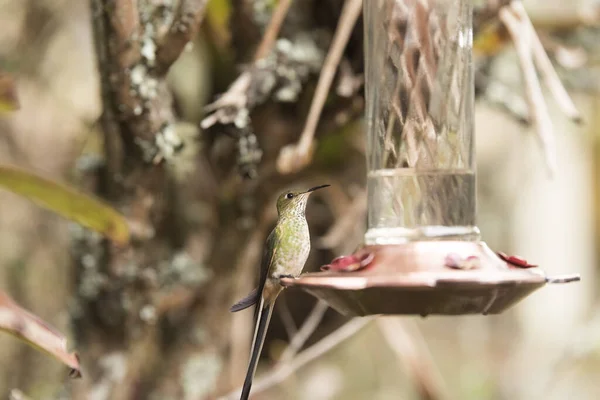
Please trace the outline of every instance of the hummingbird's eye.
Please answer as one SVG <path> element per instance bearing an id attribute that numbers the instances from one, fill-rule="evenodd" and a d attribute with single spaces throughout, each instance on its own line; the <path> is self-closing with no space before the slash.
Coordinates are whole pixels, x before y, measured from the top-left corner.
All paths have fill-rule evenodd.
<path id="1" fill-rule="evenodd" d="M 295 196 L 291 193 L 288 193 L 286 196 L 287 199 L 291 199 Z"/>

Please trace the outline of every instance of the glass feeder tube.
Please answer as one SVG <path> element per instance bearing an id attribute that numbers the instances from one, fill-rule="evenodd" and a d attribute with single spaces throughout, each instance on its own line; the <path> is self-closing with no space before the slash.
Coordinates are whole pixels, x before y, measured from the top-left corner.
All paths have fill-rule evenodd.
<path id="1" fill-rule="evenodd" d="M 549 277 L 538 267 L 519 257 L 494 252 L 481 240 L 476 223 L 476 199 L 473 124 L 474 88 L 471 55 L 472 43 L 472 0 L 364 0 L 366 74 L 368 193 L 368 229 L 364 245 L 350 255 L 336 257 L 319 272 L 305 273 L 297 278 L 280 278 L 283 286 L 301 288 L 326 302 L 342 314 L 353 316 L 376 315 L 456 315 L 501 313 L 547 283 L 566 283 L 580 280 L 578 275 Z"/>
<path id="2" fill-rule="evenodd" d="M 364 2 L 367 143 L 368 193 L 368 230 L 365 236 L 365 244 L 396 244 L 427 240 L 450 240 L 477 241 L 480 237 L 476 222 L 476 182 L 474 148 L 474 90 L 472 56 L 472 0 L 370 0 Z"/>

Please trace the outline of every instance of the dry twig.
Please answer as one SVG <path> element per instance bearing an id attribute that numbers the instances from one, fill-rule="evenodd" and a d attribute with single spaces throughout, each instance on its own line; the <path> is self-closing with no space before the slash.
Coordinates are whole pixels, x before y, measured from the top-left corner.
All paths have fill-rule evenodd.
<path id="1" fill-rule="evenodd" d="M 504 7 L 499 12 L 499 18 L 506 27 L 514 42 L 522 71 L 525 87 L 526 95 L 532 119 L 535 125 L 537 135 L 543 150 L 546 163 L 549 173 L 553 176 L 556 170 L 556 151 L 553 136 L 553 129 L 551 120 L 536 73 L 532 56 L 532 30 L 511 12 L 509 7 Z"/>
<path id="2" fill-rule="evenodd" d="M 271 18 L 258 48 L 254 56 L 254 61 L 258 61 L 267 55 L 272 49 L 277 38 L 282 25 L 289 9 L 292 3 L 292 0 L 280 0 Z"/>
<path id="3" fill-rule="evenodd" d="M 233 123 L 238 127 L 246 123 L 246 119 L 252 102 L 249 98 L 248 92 L 254 82 L 254 78 L 252 69 L 248 69 L 239 75 L 237 79 L 233 82 L 225 93 L 215 101 L 205 107 L 205 111 L 214 113 L 204 118 L 201 123 L 201 128 L 206 129 L 217 123 L 226 124 Z M 270 22 L 254 56 L 254 68 L 260 70 L 259 64 L 263 64 L 263 59 L 273 52 L 277 38 L 283 22 L 291 5 L 291 0 L 284 0 L 279 3 L 271 18 Z"/>
<path id="4" fill-rule="evenodd" d="M 277 364 L 283 364 L 290 361 L 298 352 L 316 329 L 324 316 L 329 307 L 324 301 L 318 300 L 311 312 L 304 322 L 300 329 L 294 336 L 282 355 Z"/>
<path id="5" fill-rule="evenodd" d="M 205 107 L 205 111 L 210 112 L 221 109 L 237 111 L 248 108 L 248 97 L 247 92 L 252 83 L 252 75 L 250 69 L 240 74 L 224 94 L 215 101 Z M 282 24 L 291 4 L 291 0 L 284 0 L 279 3 L 271 18 L 270 22 L 254 56 L 255 63 L 267 56 L 272 51 Z M 228 123 L 233 122 L 239 125 L 245 121 L 238 121 L 238 118 L 226 118 L 222 113 L 216 112 L 204 118 L 201 124 L 202 129 L 207 129 L 218 122 L 223 123 Z"/>
<path id="6" fill-rule="evenodd" d="M 521 23 L 524 25 L 523 29 L 528 29 L 531 33 L 531 37 L 533 48 L 533 56 L 537 66 L 548 88 L 552 94 L 555 100 L 562 110 L 568 117 L 576 122 L 581 122 L 581 116 L 575 105 L 564 87 L 549 58 L 540 39 L 536 33 L 532 23 L 523 5 L 520 1 L 513 1 L 510 6 L 514 13 L 521 19 Z"/>
<path id="7" fill-rule="evenodd" d="M 407 329 L 407 322 L 401 320 L 397 317 L 385 317 L 377 319 L 377 324 L 387 342 L 398 358 L 407 369 L 413 380 L 417 385 L 422 399 L 442 399 L 446 398 L 442 380 L 440 375 L 436 368 L 431 356 L 426 345 L 418 333 Z"/>
<path id="8" fill-rule="evenodd" d="M 262 392 L 282 382 L 300 368 L 310 362 L 316 359 L 330 350 L 340 343 L 354 335 L 372 321 L 374 317 L 364 317 L 353 319 L 312 346 L 300 353 L 290 362 L 279 365 L 256 380 L 253 386 L 253 395 Z M 238 389 L 220 398 L 221 400 L 225 400 L 229 399 L 233 400 L 238 398 L 241 390 Z"/>
<path id="9" fill-rule="evenodd" d="M 280 299 L 276 302 L 276 306 L 278 309 L 286 333 L 290 339 L 294 337 L 297 333 L 298 329 L 294 321 L 285 296 L 280 296 Z"/>
<path id="10" fill-rule="evenodd" d="M 303 168 L 309 163 L 312 156 L 314 134 L 331 85 L 344 50 L 354 27 L 362 10 L 362 0 L 346 0 L 338 24 L 331 46 L 324 63 L 310 108 L 306 123 L 298 143 L 286 146 L 281 150 L 277 162 L 277 168 L 280 173 L 287 174 L 295 172 Z"/>
<path id="11" fill-rule="evenodd" d="M 576 122 L 581 122 L 581 116 L 557 74 L 532 23 L 520 1 L 512 1 L 507 5 L 502 7 L 498 13 L 499 18 L 506 28 L 514 43 L 522 71 L 529 111 L 533 123 L 543 152 L 547 168 L 551 176 L 555 173 L 557 167 L 556 162 L 556 153 L 553 132 L 552 121 L 543 94 L 535 67 L 537 67 L 546 85 L 560 108 L 566 116 Z"/>
<path id="12" fill-rule="evenodd" d="M 69 353 L 67 349 L 67 340 L 63 335 L 38 317 L 22 308 L 6 293 L 0 291 L 0 330 L 11 334 L 29 344 L 51 355 L 70 368 L 70 375 L 73 377 L 81 377 L 80 366 L 78 356 L 74 353 Z"/>

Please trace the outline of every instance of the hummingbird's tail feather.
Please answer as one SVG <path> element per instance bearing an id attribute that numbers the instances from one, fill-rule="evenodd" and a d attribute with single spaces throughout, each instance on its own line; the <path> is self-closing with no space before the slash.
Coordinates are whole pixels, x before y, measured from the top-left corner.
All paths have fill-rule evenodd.
<path id="1" fill-rule="evenodd" d="M 267 331 L 271 317 L 273 308 L 273 304 L 266 305 L 261 297 L 260 302 L 259 303 L 254 336 L 249 364 L 241 395 L 240 400 L 248 400 L 252 383 Z"/>
<path id="2" fill-rule="evenodd" d="M 240 300 L 230 307 L 230 312 L 237 312 L 248 308 L 257 303 L 259 298 L 259 294 L 257 289 L 254 289 L 244 298 Z"/>

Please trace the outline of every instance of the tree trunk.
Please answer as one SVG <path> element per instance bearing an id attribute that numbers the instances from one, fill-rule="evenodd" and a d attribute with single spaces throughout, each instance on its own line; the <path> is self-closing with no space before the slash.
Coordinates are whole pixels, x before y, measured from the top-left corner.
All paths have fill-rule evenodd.
<path id="1" fill-rule="evenodd" d="M 298 138 L 312 93 L 299 91 L 289 106 L 267 100 L 276 89 L 292 84 L 295 89 L 316 78 L 328 41 L 314 42 L 321 33 L 310 36 L 321 60 L 309 68 L 286 54 L 280 55 L 274 66 L 252 73 L 252 84 L 249 90 L 251 119 L 243 129 L 222 121 L 201 137 L 195 125 L 179 121 L 174 114 L 173 95 L 165 79 L 169 68 L 198 30 L 206 1 L 184 0 L 161 6 L 156 1 L 91 0 L 93 28 L 104 110 L 100 121 L 104 133 L 105 163 L 88 181 L 97 183 L 93 189 L 109 201 L 127 217 L 134 233 L 130 246 L 121 249 L 89 232 L 76 232 L 74 249 L 77 271 L 77 311 L 72 317 L 84 368 L 84 384 L 74 386 L 76 398 L 136 399 L 149 398 L 203 399 L 232 389 L 243 381 L 251 336 L 252 312 L 233 316 L 227 310 L 234 300 L 253 288 L 265 238 L 275 219 L 274 196 L 288 186 L 291 177 L 279 176 L 274 167 L 280 148 Z M 237 58 L 248 59 L 248 51 L 241 51 L 249 36 L 248 26 L 260 33 L 265 24 L 251 15 L 251 2 L 234 3 L 230 21 Z M 283 32 L 293 42 L 296 35 L 312 31 L 315 2 L 299 2 Z M 324 229 L 330 221 L 327 210 L 321 207 L 314 232 Z M 348 108 L 348 100 L 324 118 L 324 127 L 331 129 L 338 111 Z M 309 169 L 292 177 L 302 186 L 314 183 L 304 179 L 316 171 Z M 301 71 L 291 83 L 280 75 L 282 65 L 292 71 Z M 251 154 L 240 143 L 256 143 L 254 130 L 262 147 Z M 186 163 L 191 163 L 193 175 L 175 173 Z M 263 93 L 268 73 L 275 77 L 276 84 Z M 332 2 L 327 9 L 334 14 L 342 5 Z M 327 172 L 321 164 L 319 173 Z"/>
<path id="2" fill-rule="evenodd" d="M 181 138 L 182 124 L 175 122 L 172 95 L 166 81 L 166 72 L 198 30 L 206 1 L 182 0 L 169 6 L 150 1 L 129 1 L 91 0 L 93 30 L 102 90 L 103 108 L 101 123 L 104 134 L 105 164 L 98 172 L 96 189 L 129 219 L 132 230 L 132 242 L 127 248 L 119 248 L 88 232 L 77 233 L 74 251 L 77 264 L 78 312 L 73 316 L 76 336 L 86 370 L 85 384 L 76 388 L 76 398 L 83 398 L 131 399 L 140 398 L 203 398 L 214 389 L 222 366 L 226 340 L 219 333 L 225 331 L 229 319 L 218 317 L 227 313 L 227 280 L 216 280 L 204 265 L 208 257 L 207 250 L 197 245 L 212 221 L 200 221 L 205 229 L 194 229 L 181 212 L 190 208 L 181 206 L 203 188 L 193 183 L 186 188 L 176 180 L 170 168 L 184 142 Z M 205 210 L 204 215 L 214 215 L 215 210 Z"/>

